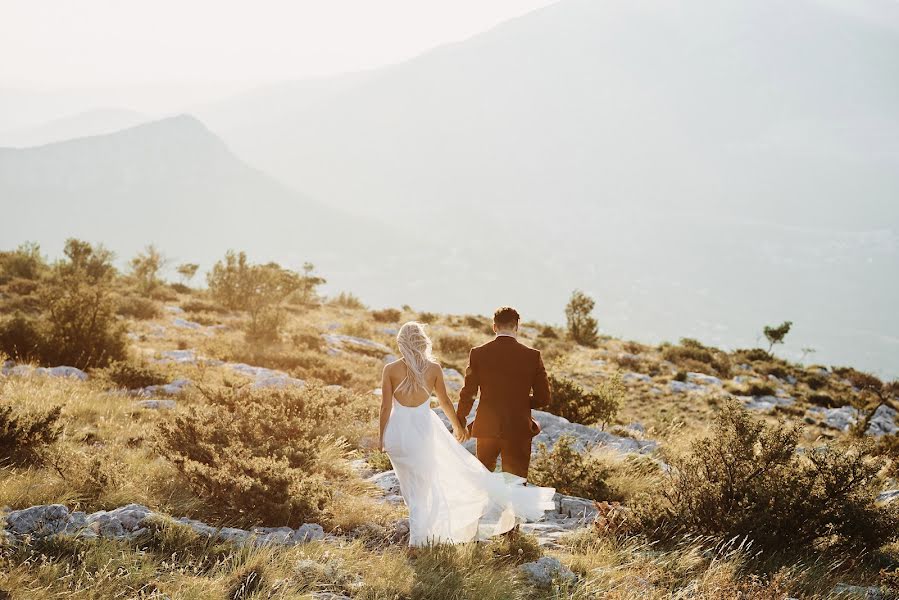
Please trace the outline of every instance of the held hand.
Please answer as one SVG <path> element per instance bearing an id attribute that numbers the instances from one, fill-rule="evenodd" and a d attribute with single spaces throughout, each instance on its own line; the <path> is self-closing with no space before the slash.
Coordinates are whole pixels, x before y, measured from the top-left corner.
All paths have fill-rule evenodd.
<path id="1" fill-rule="evenodd" d="M 455 427 L 454 430 L 454 436 L 459 443 L 464 443 L 469 438 L 467 430 L 463 427 Z"/>

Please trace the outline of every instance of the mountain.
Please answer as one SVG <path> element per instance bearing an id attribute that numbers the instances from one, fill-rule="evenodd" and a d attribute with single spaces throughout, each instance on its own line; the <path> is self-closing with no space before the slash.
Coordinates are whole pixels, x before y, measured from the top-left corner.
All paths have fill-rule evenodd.
<path id="1" fill-rule="evenodd" d="M 308 259 L 346 290 L 356 280 L 368 281 L 379 276 L 368 267 L 368 261 L 395 255 L 397 248 L 373 224 L 315 202 L 243 163 L 198 120 L 185 114 L 107 134 L 25 149 L 0 149 L 0 196 L 4 218 L 0 222 L 0 239 L 6 248 L 26 240 L 38 241 L 53 256 L 68 236 L 104 243 L 125 259 L 152 242 L 174 259 L 198 260 L 207 268 L 229 248 L 247 250 L 253 260 L 273 260 L 296 268 Z"/>
<path id="2" fill-rule="evenodd" d="M 797 357 L 801 346 L 817 347 L 816 360 L 852 362 L 893 373 L 899 349 L 899 282 L 899 122 L 899 38 L 899 17 L 893 0 L 798 0 L 786 4 L 775 0 L 643 0 L 563 0 L 477 36 L 377 72 L 326 95 L 326 101 L 300 102 L 284 88 L 270 88 L 255 95 L 252 113 L 219 104 L 208 122 L 239 155 L 255 166 L 342 210 L 405 223 L 409 231 L 424 232 L 447 250 L 439 257 L 439 284 L 419 296 L 437 310 L 484 310 L 501 299 L 526 306 L 529 313 L 546 320 L 558 319 L 570 288 L 583 287 L 598 297 L 600 321 L 608 332 L 657 341 L 687 334 L 724 346 L 753 345 L 762 325 L 789 318 L 797 322 L 788 352 Z"/>
<path id="3" fill-rule="evenodd" d="M 104 134 L 134 126 L 150 119 L 139 112 L 121 109 L 96 109 L 49 121 L 39 125 L 0 132 L 0 147 L 23 147 L 36 146 L 76 138 Z"/>

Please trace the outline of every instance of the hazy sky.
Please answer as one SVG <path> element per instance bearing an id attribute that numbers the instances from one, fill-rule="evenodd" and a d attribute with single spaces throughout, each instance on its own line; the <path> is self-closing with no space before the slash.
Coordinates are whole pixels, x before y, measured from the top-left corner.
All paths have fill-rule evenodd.
<path id="1" fill-rule="evenodd" d="M 400 61 L 435 46 L 469 37 L 502 21 L 554 2 L 550 0 L 266 0 L 255 1 L 203 0 L 0 0 L 0 87 L 83 87 L 164 82 L 249 84 L 324 75 L 379 66 Z"/>

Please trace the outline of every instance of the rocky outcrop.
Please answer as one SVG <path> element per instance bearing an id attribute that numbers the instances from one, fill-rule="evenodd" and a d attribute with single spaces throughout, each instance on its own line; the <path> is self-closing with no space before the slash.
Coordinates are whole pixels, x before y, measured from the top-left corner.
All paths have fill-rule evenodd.
<path id="1" fill-rule="evenodd" d="M 170 518 L 152 511 L 148 507 L 137 504 L 131 504 L 109 511 L 99 511 L 88 514 L 80 511 L 70 512 L 66 506 L 58 504 L 31 507 L 9 512 L 5 515 L 6 531 L 14 541 L 29 537 L 40 538 L 56 535 L 68 535 L 87 538 L 128 539 L 147 532 L 150 519 Z M 325 535 L 321 526 L 313 523 L 305 524 L 295 530 L 289 527 L 271 528 L 256 528 L 249 530 L 227 527 L 215 527 L 187 518 L 177 518 L 172 521 L 186 526 L 201 535 L 240 544 L 269 545 L 294 545 L 308 541 L 324 539 Z"/>
<path id="2" fill-rule="evenodd" d="M 742 401 L 745 407 L 751 410 L 763 411 L 767 412 L 776 408 L 790 406 L 796 403 L 792 397 L 785 397 L 766 395 L 764 396 L 738 396 L 737 398 Z"/>

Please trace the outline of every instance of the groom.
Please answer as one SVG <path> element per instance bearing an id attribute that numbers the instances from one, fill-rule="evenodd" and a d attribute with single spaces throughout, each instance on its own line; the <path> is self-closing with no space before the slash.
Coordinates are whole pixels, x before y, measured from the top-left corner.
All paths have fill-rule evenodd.
<path id="1" fill-rule="evenodd" d="M 550 388 L 540 352 L 517 342 L 520 315 L 513 307 L 500 307 L 494 314 L 493 330 L 497 334 L 495 339 L 471 350 L 464 385 L 460 392 L 457 415 L 461 423 L 465 423 L 480 389 L 480 399 L 475 418 L 470 428 L 470 435 L 476 438 L 476 456 L 491 472 L 495 469 L 497 458 L 501 457 L 501 470 L 526 478 L 531 454 L 531 438 L 540 432 L 539 424 L 531 418 L 531 409 L 548 405 L 550 400 Z"/>

